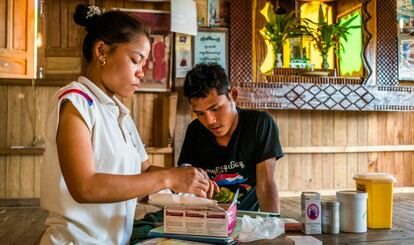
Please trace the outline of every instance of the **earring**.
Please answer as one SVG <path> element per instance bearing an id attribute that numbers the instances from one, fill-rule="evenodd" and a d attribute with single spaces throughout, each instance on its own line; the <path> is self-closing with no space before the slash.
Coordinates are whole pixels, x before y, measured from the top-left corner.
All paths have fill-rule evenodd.
<path id="1" fill-rule="evenodd" d="M 100 61 L 102 66 L 106 64 L 106 60 L 103 55 L 101 55 L 98 57 Z"/>

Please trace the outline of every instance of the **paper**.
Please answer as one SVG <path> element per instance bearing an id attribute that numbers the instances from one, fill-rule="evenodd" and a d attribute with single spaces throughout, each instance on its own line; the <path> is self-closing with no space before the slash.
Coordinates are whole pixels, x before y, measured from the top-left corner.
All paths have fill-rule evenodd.
<path id="1" fill-rule="evenodd" d="M 195 36 L 197 34 L 197 16 L 196 3 L 192 0 L 171 0 L 171 31 L 174 32 L 186 34 Z"/>

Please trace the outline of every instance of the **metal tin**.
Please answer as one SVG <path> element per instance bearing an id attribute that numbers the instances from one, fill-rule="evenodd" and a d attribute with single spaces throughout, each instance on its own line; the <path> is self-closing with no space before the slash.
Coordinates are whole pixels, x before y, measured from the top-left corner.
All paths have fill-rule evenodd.
<path id="1" fill-rule="evenodd" d="M 335 201 L 323 201 L 321 202 L 322 212 L 321 211 L 322 219 L 322 232 L 326 234 L 338 234 L 340 229 L 339 224 L 340 224 L 339 219 L 340 218 L 339 209 L 340 203 Z"/>

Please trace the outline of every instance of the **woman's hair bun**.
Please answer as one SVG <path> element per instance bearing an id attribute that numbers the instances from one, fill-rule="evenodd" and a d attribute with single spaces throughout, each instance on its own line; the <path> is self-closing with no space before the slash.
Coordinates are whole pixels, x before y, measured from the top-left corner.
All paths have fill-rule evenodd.
<path id="1" fill-rule="evenodd" d="M 76 6 L 75 12 L 73 18 L 75 22 L 79 25 L 84 26 L 88 31 L 88 28 L 94 19 L 101 15 L 102 11 L 97 6 L 93 6 L 88 4 L 80 4 Z"/>

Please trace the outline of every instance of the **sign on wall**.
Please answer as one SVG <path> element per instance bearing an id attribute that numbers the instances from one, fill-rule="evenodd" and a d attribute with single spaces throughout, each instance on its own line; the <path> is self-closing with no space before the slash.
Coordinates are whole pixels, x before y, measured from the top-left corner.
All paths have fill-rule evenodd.
<path id="1" fill-rule="evenodd" d="M 195 64 L 204 63 L 216 63 L 220 65 L 228 72 L 228 30 L 224 28 L 216 29 L 204 29 L 200 30 L 195 38 L 194 45 L 194 56 Z"/>

